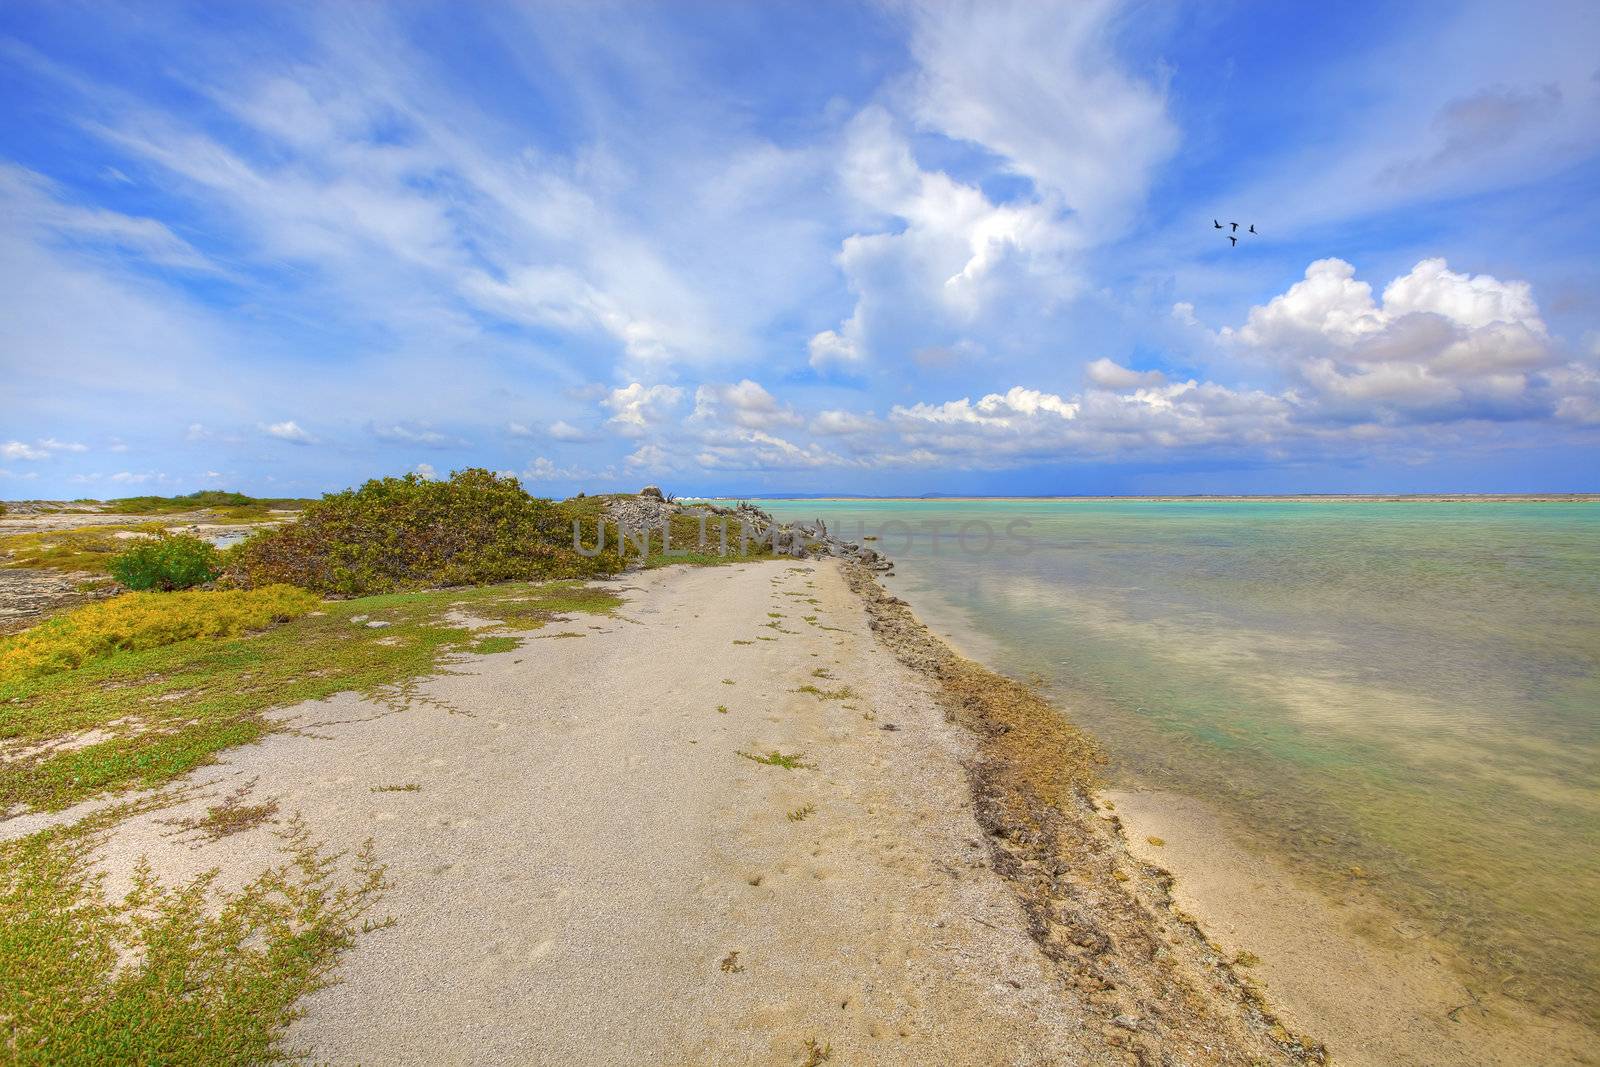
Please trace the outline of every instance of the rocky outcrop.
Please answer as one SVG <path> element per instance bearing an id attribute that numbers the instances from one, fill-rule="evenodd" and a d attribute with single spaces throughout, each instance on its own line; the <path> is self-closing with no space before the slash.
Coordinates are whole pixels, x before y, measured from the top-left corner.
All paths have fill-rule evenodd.
<path id="1" fill-rule="evenodd" d="M 743 501 L 731 508 L 708 503 L 684 504 L 668 498 L 656 486 L 647 486 L 638 496 L 613 498 L 607 505 L 607 515 L 628 531 L 657 530 L 675 517 L 684 516 L 726 520 L 732 530 L 742 530 L 748 540 L 770 544 L 774 552 L 797 557 L 828 557 L 849 560 L 874 571 L 887 572 L 893 569 L 893 562 L 872 548 L 834 535 L 822 519 L 783 523 L 753 504 Z"/>

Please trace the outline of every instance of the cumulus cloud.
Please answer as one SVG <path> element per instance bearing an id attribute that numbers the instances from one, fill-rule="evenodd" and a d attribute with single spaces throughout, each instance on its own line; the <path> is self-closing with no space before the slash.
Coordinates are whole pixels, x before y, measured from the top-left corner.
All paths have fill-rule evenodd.
<path id="1" fill-rule="evenodd" d="M 736 383 L 724 385 L 703 384 L 696 389 L 694 409 L 690 419 L 695 422 L 731 425 L 751 429 L 763 429 L 800 425 L 804 420 L 792 409 L 782 404 L 761 385 L 750 379 L 744 379 Z"/>
<path id="2" fill-rule="evenodd" d="M 419 463 L 413 468 L 413 472 L 425 480 L 430 481 L 436 481 L 441 479 L 433 465 L 426 463 Z"/>
<path id="3" fill-rule="evenodd" d="M 317 439 L 302 428 L 293 420 L 287 420 L 281 422 L 266 424 L 261 427 L 262 432 L 271 437 L 298 445 L 308 445 L 317 443 Z"/>
<path id="4" fill-rule="evenodd" d="M 816 370 L 839 369 L 848 369 L 858 364 L 863 358 L 860 346 L 854 338 L 830 329 L 815 334 L 808 343 L 809 364 Z M 847 324 L 845 328 L 847 333 L 858 332 Z"/>
<path id="5" fill-rule="evenodd" d="M 1304 278 L 1264 305 L 1252 309 L 1242 327 L 1220 331 L 1223 339 L 1266 354 L 1302 387 L 1325 415 L 1357 421 L 1396 422 L 1475 418 L 1502 419 L 1524 417 L 1552 408 L 1554 402 L 1543 394 L 1547 381 L 1535 373 L 1554 364 L 1553 348 L 1528 283 L 1453 272 L 1443 259 L 1426 259 L 1387 286 L 1377 301 L 1369 284 L 1356 278 L 1354 267 L 1341 259 L 1324 259 L 1308 265 Z"/>
<path id="6" fill-rule="evenodd" d="M 625 466 L 631 470 L 663 470 L 670 466 L 669 455 L 665 449 L 653 442 L 639 446 L 624 459 Z"/>
<path id="7" fill-rule="evenodd" d="M 911 3 L 903 6 L 915 65 L 899 93 L 861 109 L 847 128 L 839 171 L 841 187 L 878 222 L 843 241 L 837 260 L 857 301 L 843 325 L 813 335 L 808 352 L 813 368 L 854 368 L 885 345 L 934 349 L 959 339 L 1002 303 L 1046 305 L 1066 298 L 1081 286 L 1075 254 L 1124 230 L 1142 201 L 1155 168 L 1177 146 L 1176 130 L 1166 114 L 1165 88 L 1120 69 L 1110 30 L 1119 6 L 1112 3 Z M 988 162 L 978 168 L 1023 188 L 1014 196 L 989 195 L 979 182 L 920 164 L 911 144 L 916 133 L 932 133 L 978 150 Z"/>
<path id="8" fill-rule="evenodd" d="M 612 390 L 603 402 L 612 414 L 607 424 L 626 436 L 637 436 L 664 422 L 670 413 L 683 400 L 684 390 L 678 387 L 664 384 L 646 386 L 636 381 L 626 386 Z"/>

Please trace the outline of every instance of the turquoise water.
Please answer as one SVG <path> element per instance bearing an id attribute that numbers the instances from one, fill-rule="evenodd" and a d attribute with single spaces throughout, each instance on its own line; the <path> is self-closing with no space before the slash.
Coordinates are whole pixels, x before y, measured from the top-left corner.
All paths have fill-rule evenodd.
<path id="1" fill-rule="evenodd" d="M 1044 682 L 1062 707 L 1108 748 L 1114 777 L 1189 793 L 1223 809 L 1259 847 L 1269 848 L 1336 893 L 1353 878 L 1465 953 L 1480 983 L 1593 1023 L 1600 978 L 1600 654 L 1600 505 L 1590 503 L 901 501 L 762 501 L 781 519 L 823 517 L 846 536 L 874 532 L 901 572 L 894 585 L 926 618 L 971 629 L 993 667 Z"/>

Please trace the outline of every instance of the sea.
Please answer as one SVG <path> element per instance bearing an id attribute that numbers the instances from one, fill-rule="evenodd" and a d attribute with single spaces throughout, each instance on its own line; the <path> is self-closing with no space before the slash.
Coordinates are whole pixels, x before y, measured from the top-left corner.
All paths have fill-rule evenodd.
<path id="1" fill-rule="evenodd" d="M 892 585 L 932 627 L 996 670 L 1043 686 L 1061 709 L 1107 749 L 1112 784 L 1170 790 L 1215 808 L 1251 847 L 1268 850 L 1304 879 L 1334 894 L 1354 875 L 1413 926 L 1453 944 L 1482 985 L 1592 1026 L 1600 1018 L 1600 709 L 1600 503 L 1504 501 L 903 500 L 807 499 L 757 502 L 782 520 L 823 518 L 833 532 L 868 541 L 897 563 Z"/>

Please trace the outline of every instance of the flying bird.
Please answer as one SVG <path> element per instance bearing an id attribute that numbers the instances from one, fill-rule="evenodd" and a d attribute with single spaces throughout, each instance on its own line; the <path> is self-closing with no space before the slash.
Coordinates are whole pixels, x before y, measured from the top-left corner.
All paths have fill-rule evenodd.
<path id="1" fill-rule="evenodd" d="M 1253 224 L 1251 224 L 1248 229 L 1248 233 L 1253 234 L 1257 234 Z"/>
<path id="2" fill-rule="evenodd" d="M 1222 224 L 1214 218 L 1214 228 L 1219 229 L 1219 230 L 1223 228 Z"/>
<path id="3" fill-rule="evenodd" d="M 1231 222 L 1230 224 L 1234 232 L 1238 231 L 1237 230 L 1238 226 L 1237 222 Z"/>
<path id="4" fill-rule="evenodd" d="M 1232 244 L 1231 246 L 1236 246 L 1237 242 L 1237 237 L 1230 234 L 1228 238 Z"/>

